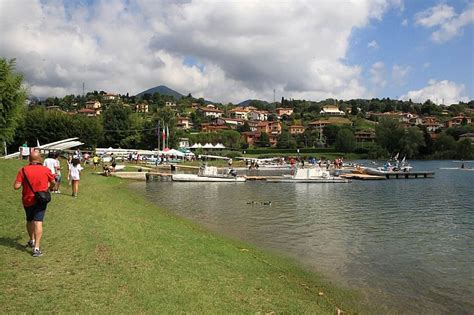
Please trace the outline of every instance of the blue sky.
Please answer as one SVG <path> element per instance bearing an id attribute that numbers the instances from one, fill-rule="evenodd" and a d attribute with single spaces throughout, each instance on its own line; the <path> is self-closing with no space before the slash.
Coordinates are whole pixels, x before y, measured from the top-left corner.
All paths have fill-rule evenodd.
<path id="1" fill-rule="evenodd" d="M 230 0 L 79 0 L 0 0 L 0 56 L 17 59 L 17 69 L 24 74 L 25 83 L 31 94 L 42 97 L 81 94 L 83 81 L 87 90 L 99 90 L 132 95 L 154 86 L 165 85 L 182 93 L 225 103 L 254 98 L 272 101 L 274 89 L 278 100 L 282 97 L 309 100 L 385 97 L 414 100 L 421 103 L 430 98 L 433 102 L 449 104 L 474 98 L 473 68 L 474 34 L 474 1 L 420 0 L 415 1 L 393 0 L 282 0 L 278 1 Z"/>
<path id="2" fill-rule="evenodd" d="M 444 2 L 426 1 L 405 1 L 403 10 L 392 10 L 387 12 L 381 20 L 374 20 L 365 28 L 354 31 L 351 41 L 351 48 L 347 56 L 347 62 L 351 64 L 358 64 L 364 66 L 364 82 L 370 86 L 371 75 L 369 71 L 371 65 L 377 62 L 383 62 L 390 70 L 395 64 L 404 67 L 409 67 L 409 71 L 402 83 L 387 83 L 385 87 L 377 89 L 377 95 L 386 97 L 397 98 L 406 93 L 407 87 L 411 89 L 422 89 L 429 80 L 447 80 L 464 84 L 467 95 L 472 98 L 474 94 L 473 72 L 474 52 L 474 23 L 462 29 L 459 34 L 448 41 L 441 43 L 433 42 L 430 37 L 433 30 L 422 26 L 416 23 L 416 14 Z M 448 5 L 454 8 L 457 13 L 461 12 L 468 6 L 468 1 L 448 1 Z M 373 41 L 377 42 L 377 47 L 368 48 L 368 43 Z"/>

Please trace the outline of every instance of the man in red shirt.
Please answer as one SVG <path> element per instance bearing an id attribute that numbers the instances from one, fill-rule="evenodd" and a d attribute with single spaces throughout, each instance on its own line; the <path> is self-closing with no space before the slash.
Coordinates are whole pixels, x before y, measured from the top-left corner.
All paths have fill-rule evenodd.
<path id="1" fill-rule="evenodd" d="M 28 246 L 33 247 L 33 256 L 36 257 L 42 256 L 42 252 L 40 250 L 40 246 L 43 230 L 42 225 L 47 204 L 43 203 L 37 203 L 35 197 L 34 193 L 30 188 L 25 178 L 25 173 L 32 187 L 35 192 L 44 191 L 54 186 L 55 182 L 54 176 L 48 168 L 42 165 L 42 161 L 40 153 L 37 151 L 32 151 L 29 157 L 29 164 L 20 170 L 17 175 L 14 185 L 14 189 L 17 190 L 23 187 L 22 192 L 22 202 L 25 210 L 27 223 L 26 226 L 30 239 L 28 242 Z"/>

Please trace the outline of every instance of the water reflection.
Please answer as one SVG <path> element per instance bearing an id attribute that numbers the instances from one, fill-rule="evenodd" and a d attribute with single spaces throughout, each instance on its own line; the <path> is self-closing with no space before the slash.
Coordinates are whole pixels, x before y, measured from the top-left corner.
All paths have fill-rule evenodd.
<path id="1" fill-rule="evenodd" d="M 229 183 L 184 183 L 162 182 L 133 184 L 134 188 L 142 191 L 161 206 L 180 215 L 190 218 L 211 229 L 260 246 L 280 251 L 297 259 L 312 269 L 322 273 L 341 284 L 360 289 L 371 303 L 375 301 L 389 310 L 396 310 L 406 313 L 468 313 L 474 310 L 473 297 L 474 253 L 473 249 L 474 231 L 474 195 L 471 187 L 474 182 L 474 172 L 443 171 L 438 168 L 451 162 L 419 162 L 415 167 L 437 171 L 436 179 L 404 180 L 394 180 L 379 182 L 354 182 L 350 184 L 297 184 L 249 182 L 243 184 Z M 262 201 L 272 201 L 272 206 L 263 205 Z"/>

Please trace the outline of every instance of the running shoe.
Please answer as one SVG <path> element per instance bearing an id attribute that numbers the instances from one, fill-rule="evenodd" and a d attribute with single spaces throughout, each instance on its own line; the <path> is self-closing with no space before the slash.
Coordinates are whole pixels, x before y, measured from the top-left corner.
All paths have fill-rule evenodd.
<path id="1" fill-rule="evenodd" d="M 38 249 L 34 249 L 33 252 L 32 256 L 35 257 L 41 257 L 43 255 L 42 252 Z"/>

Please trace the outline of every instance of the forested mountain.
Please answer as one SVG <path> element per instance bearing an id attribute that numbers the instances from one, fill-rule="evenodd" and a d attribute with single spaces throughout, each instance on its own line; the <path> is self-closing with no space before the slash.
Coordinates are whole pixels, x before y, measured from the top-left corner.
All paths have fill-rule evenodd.
<path id="1" fill-rule="evenodd" d="M 162 85 L 161 85 L 146 90 L 136 95 L 136 97 L 140 97 L 146 94 L 148 94 L 152 95 L 156 93 L 158 93 L 162 95 L 166 95 L 175 97 L 177 99 L 181 99 L 184 95 L 166 86 Z"/>

